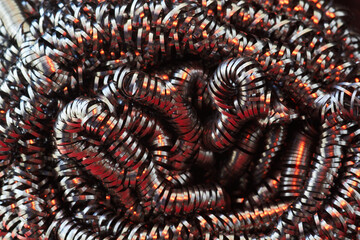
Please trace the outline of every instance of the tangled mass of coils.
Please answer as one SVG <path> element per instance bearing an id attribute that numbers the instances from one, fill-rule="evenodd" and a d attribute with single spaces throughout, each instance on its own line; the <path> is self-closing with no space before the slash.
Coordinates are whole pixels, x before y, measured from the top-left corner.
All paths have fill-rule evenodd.
<path id="1" fill-rule="evenodd" d="M 347 13 L 326 0 L 251 0 L 229 1 L 202 0 L 134 1 L 61 0 L 42 1 L 32 0 L 13 1 L 7 0 L 0 3 L 0 187 L 0 228 L 5 239 L 301 239 L 354 239 L 360 237 L 360 140 L 359 136 L 360 78 L 360 35 L 347 28 Z"/>

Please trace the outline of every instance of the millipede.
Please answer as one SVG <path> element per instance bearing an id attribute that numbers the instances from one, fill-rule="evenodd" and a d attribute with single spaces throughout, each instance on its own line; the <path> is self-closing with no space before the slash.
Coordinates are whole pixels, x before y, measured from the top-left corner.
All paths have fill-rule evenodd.
<path id="1" fill-rule="evenodd" d="M 349 11 L 332 1 L 318 0 L 234 0 L 226 1 L 204 0 L 50 0 L 3 0 L 0 4 L 0 238 L 7 239 L 90 240 L 143 239 L 360 239 L 360 92 L 360 34 L 353 28 Z"/>

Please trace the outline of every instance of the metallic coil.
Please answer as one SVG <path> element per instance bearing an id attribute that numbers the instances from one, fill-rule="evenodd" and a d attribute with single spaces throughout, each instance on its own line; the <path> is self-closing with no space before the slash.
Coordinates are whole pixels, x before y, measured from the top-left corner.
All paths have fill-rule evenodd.
<path id="1" fill-rule="evenodd" d="M 340 44 L 339 41 L 346 33 L 343 33 L 346 22 L 343 18 L 346 14 L 344 15 L 343 11 L 328 7 L 326 3 L 318 3 L 314 11 L 312 10 L 313 4 L 311 3 L 306 5 L 305 1 L 294 1 L 295 3 L 291 3 L 291 8 L 287 8 L 284 14 L 275 13 L 269 9 L 263 8 L 264 4 L 259 4 L 252 1 L 211 1 L 199 1 L 203 8 L 206 9 L 208 14 L 216 16 L 218 20 L 225 23 L 234 25 L 239 30 L 257 34 L 271 39 L 289 43 L 296 45 L 296 51 L 309 51 L 313 53 L 319 51 L 328 44 L 332 45 L 333 50 L 344 48 L 351 48 L 352 44 Z M 337 16 L 336 23 L 330 21 Z M 304 13 L 304 6 L 308 11 Z M 340 57 L 336 54 L 331 57 Z M 319 8 L 323 8 L 320 12 Z M 354 59 L 353 55 L 350 59 Z"/>
<path id="2" fill-rule="evenodd" d="M 168 1 L 28 0 L 15 1 L 7 0 L 0 3 L 0 219 L 0 237 L 7 239 L 292 239 L 354 239 L 359 237 L 360 228 L 359 101 L 359 35 L 346 25 L 347 13 L 331 3 L 322 0 L 224 1 L 190 0 Z"/>
<path id="3" fill-rule="evenodd" d="M 281 163 L 281 168 L 282 170 L 279 189 L 281 196 L 286 197 L 296 197 L 300 195 L 303 186 L 307 176 L 310 163 L 310 158 L 312 151 L 311 147 L 313 146 L 313 137 L 307 133 L 303 130 L 295 133 L 291 138 L 292 139 L 291 144 L 288 145 L 288 149 L 286 149 L 284 154 L 284 158 Z"/>
<path id="4" fill-rule="evenodd" d="M 254 169 L 252 173 L 252 181 L 254 181 L 254 185 L 259 185 L 267 175 L 271 169 L 272 161 L 278 159 L 282 149 L 284 149 L 285 145 L 286 135 L 288 130 L 284 125 L 272 124 L 266 132 L 264 138 L 264 148 L 261 152 L 261 154 L 256 163 Z"/>
<path id="5" fill-rule="evenodd" d="M 261 128 L 260 128 L 255 124 L 250 124 L 244 127 L 241 131 L 238 138 L 242 140 L 235 143 L 235 148 L 231 151 L 230 156 L 227 160 L 223 161 L 221 167 L 219 175 L 219 181 L 222 185 L 226 185 L 230 183 L 232 184 L 237 179 L 239 175 L 243 175 L 245 171 L 249 166 L 254 154 L 256 153 L 256 148 L 262 136 Z"/>
<path id="6" fill-rule="evenodd" d="M 260 117 L 267 114 L 271 94 L 266 89 L 264 75 L 257 63 L 247 59 L 237 58 L 223 62 L 214 73 L 214 77 L 210 79 L 209 88 L 210 97 L 217 107 L 218 112 L 214 122 L 213 120 L 207 129 L 204 130 L 203 139 L 204 144 L 210 149 L 215 150 L 223 150 L 233 144 L 235 140 L 235 136 L 243 122 L 253 118 Z"/>

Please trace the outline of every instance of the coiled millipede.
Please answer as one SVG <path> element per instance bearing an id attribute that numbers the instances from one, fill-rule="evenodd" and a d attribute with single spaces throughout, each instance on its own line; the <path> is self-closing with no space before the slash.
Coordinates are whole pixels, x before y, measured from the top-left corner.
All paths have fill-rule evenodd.
<path id="1" fill-rule="evenodd" d="M 0 231 L 4 239 L 230 239 L 360 239 L 360 92 L 360 35 L 350 28 L 346 11 L 326 0 L 241 0 L 237 1 L 191 0 L 137 0 L 133 1 L 95 0 L 18 0 L 0 1 Z"/>

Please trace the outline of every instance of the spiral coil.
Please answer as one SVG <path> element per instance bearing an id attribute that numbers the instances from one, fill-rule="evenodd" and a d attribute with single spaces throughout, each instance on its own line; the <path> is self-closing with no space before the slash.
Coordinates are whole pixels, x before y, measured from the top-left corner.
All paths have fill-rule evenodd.
<path id="1" fill-rule="evenodd" d="M 322 0 L 190 1 L 103 1 L 91 0 L 15 1 L 7 0 L 0 3 L 0 208 L 1 230 L 5 239 L 266 239 L 359 239 L 360 197 L 359 132 L 359 34 L 347 26 L 348 13 L 332 3 Z"/>

